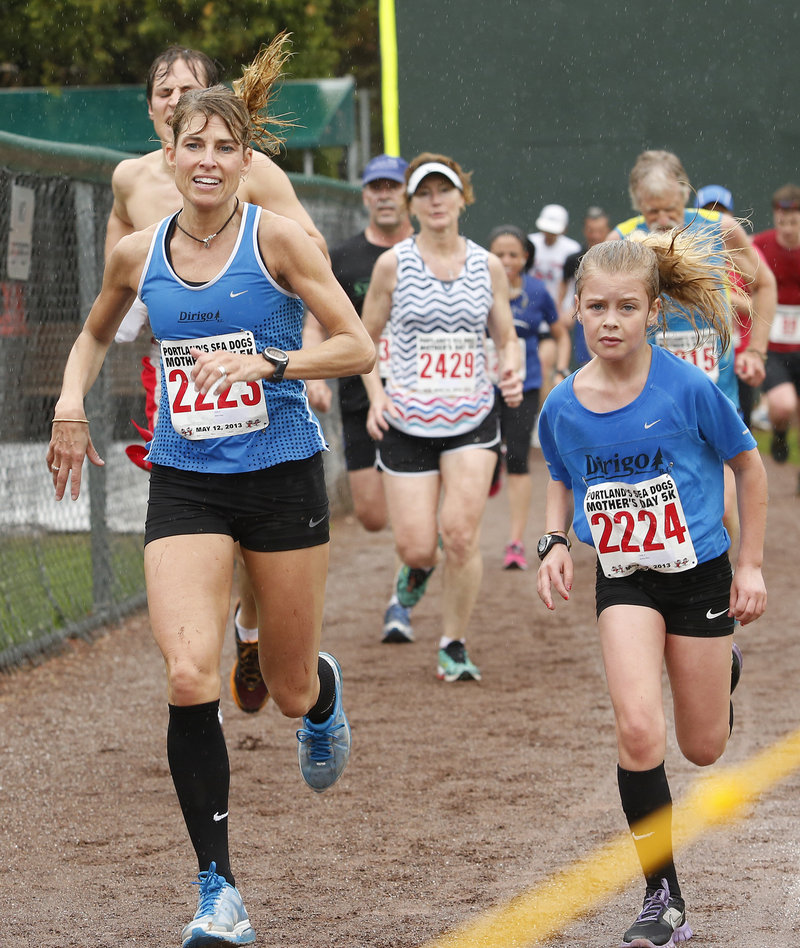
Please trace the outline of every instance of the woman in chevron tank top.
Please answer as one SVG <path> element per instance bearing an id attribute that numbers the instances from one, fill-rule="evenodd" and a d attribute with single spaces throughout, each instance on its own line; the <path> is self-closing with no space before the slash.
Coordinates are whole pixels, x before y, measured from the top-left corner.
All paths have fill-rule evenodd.
<path id="1" fill-rule="evenodd" d="M 500 356 L 500 394 L 511 406 L 521 403 L 520 352 L 510 309 L 508 281 L 499 259 L 459 233 L 460 214 L 474 199 L 469 174 L 448 156 L 423 153 L 411 162 L 406 172 L 408 209 L 419 225 L 419 233 L 389 249 L 376 262 L 363 310 L 364 323 L 376 344 L 385 328 L 389 330 L 389 374 L 384 388 L 376 371 L 364 378 L 370 402 L 367 430 L 379 443 L 378 464 L 383 473 L 396 550 L 402 562 L 394 594 L 401 605 L 409 609 L 419 598 L 443 548 L 442 636 L 439 643 L 437 676 L 444 681 L 480 680 L 480 671 L 466 654 L 465 634 L 478 593 L 482 571 L 479 531 L 500 441 L 493 384 L 488 376 L 484 343 L 488 332 Z"/>

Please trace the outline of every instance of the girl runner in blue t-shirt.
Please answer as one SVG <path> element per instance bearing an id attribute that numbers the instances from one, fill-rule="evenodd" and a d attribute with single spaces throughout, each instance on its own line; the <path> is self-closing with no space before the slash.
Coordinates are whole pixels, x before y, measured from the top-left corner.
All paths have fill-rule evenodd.
<path id="1" fill-rule="evenodd" d="M 723 754 L 733 722 L 730 695 L 741 670 L 741 654 L 732 641 L 734 620 L 747 624 L 763 614 L 767 597 L 761 570 L 766 510 L 766 475 L 754 441 L 728 398 L 699 369 L 649 342 L 650 331 L 663 321 L 666 295 L 692 312 L 698 333 L 715 330 L 727 346 L 728 322 L 723 293 L 718 293 L 724 262 L 713 263 L 689 235 L 672 232 L 594 246 L 586 253 L 576 275 L 576 307 L 593 359 L 550 393 L 540 419 L 540 440 L 551 476 L 547 494 L 546 533 L 539 542 L 538 595 L 550 610 L 557 595 L 568 601 L 574 577 L 567 534 L 574 521 L 575 535 L 597 549 L 596 608 L 603 660 L 616 721 L 620 797 L 645 875 L 647 887 L 642 912 L 623 937 L 623 946 L 668 948 L 691 937 L 672 855 L 671 820 L 640 821 L 672 805 L 664 767 L 666 728 L 661 686 L 662 666 L 665 662 L 673 696 L 676 736 L 683 755 L 698 766 L 710 765 Z M 730 466 L 736 479 L 741 535 L 734 576 L 726 553 L 730 542 L 723 523 L 723 464 Z"/>

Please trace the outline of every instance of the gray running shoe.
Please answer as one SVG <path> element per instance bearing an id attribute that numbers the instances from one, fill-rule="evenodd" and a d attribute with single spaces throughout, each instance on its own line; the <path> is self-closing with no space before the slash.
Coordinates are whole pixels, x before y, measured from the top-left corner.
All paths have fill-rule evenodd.
<path id="1" fill-rule="evenodd" d="M 661 887 L 655 890 L 648 888 L 645 895 L 642 910 L 631 928 L 623 935 L 622 948 L 673 948 L 678 944 L 689 940 L 693 936 L 693 931 L 686 921 L 685 904 L 683 898 L 671 897 L 667 881 L 663 879 Z"/>

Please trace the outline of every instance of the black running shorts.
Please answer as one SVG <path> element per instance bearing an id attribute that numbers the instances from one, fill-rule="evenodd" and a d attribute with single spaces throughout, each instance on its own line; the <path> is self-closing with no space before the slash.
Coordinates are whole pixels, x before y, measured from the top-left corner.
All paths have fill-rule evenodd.
<path id="1" fill-rule="evenodd" d="M 674 573 L 665 573 L 640 568 L 624 576 L 609 579 L 603 573 L 598 560 L 596 574 L 596 613 L 598 617 L 609 606 L 624 604 L 648 607 L 660 613 L 664 619 L 667 633 L 695 637 L 717 637 L 733 634 L 734 619 L 728 616 L 732 572 L 727 552 L 690 570 Z"/>
<path id="2" fill-rule="evenodd" d="M 229 535 L 244 548 L 256 552 L 273 552 L 307 548 L 327 543 L 329 539 L 329 514 L 322 454 L 318 453 L 310 458 L 287 462 L 257 471 L 228 474 L 197 473 L 159 465 L 152 467 L 145 533 L 145 544 L 160 538 L 181 535 L 214 534 Z"/>
<path id="3" fill-rule="evenodd" d="M 378 444 L 378 467 L 389 474 L 418 475 L 438 473 L 440 469 L 440 455 L 472 448 L 484 448 L 499 453 L 500 443 L 499 414 L 496 402 L 486 419 L 472 431 L 451 437 L 430 438 L 405 434 L 390 426 Z"/>
<path id="4" fill-rule="evenodd" d="M 376 467 L 376 443 L 369 434 L 366 427 L 368 408 L 358 410 L 350 411 L 343 411 L 341 415 L 345 462 L 347 471 L 353 471 Z"/>
<path id="5" fill-rule="evenodd" d="M 762 388 L 764 393 L 781 384 L 788 383 L 793 385 L 796 391 L 800 394 L 800 351 L 792 351 L 782 352 L 771 350 L 768 351 L 765 369 L 766 373 Z"/>
<path id="6" fill-rule="evenodd" d="M 529 474 L 529 457 L 532 435 L 539 407 L 539 388 L 524 391 L 522 403 L 515 408 L 510 408 L 501 399 L 501 432 L 507 448 L 506 459 L 506 469 L 509 474 Z"/>

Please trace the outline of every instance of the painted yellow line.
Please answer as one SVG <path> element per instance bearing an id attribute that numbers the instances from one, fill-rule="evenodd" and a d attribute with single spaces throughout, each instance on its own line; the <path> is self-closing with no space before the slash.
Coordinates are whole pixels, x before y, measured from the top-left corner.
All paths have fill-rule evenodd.
<path id="1" fill-rule="evenodd" d="M 609 842 L 584 859 L 552 876 L 536 887 L 457 929 L 429 942 L 425 948 L 529 948 L 564 930 L 572 921 L 588 913 L 641 874 L 641 869 L 628 833 Z M 800 733 L 799 729 L 745 763 L 698 779 L 684 800 L 674 806 L 675 849 L 685 846 L 713 827 L 743 818 L 759 796 L 800 768 Z M 637 833 L 649 832 L 670 815 L 656 814 L 634 827 Z M 665 853 L 653 853 L 654 861 L 662 859 Z"/>
<path id="2" fill-rule="evenodd" d="M 393 156 L 400 156 L 398 73 L 398 54 L 396 28 L 395 0 L 379 0 L 379 40 L 381 60 L 381 80 L 384 152 Z"/>

